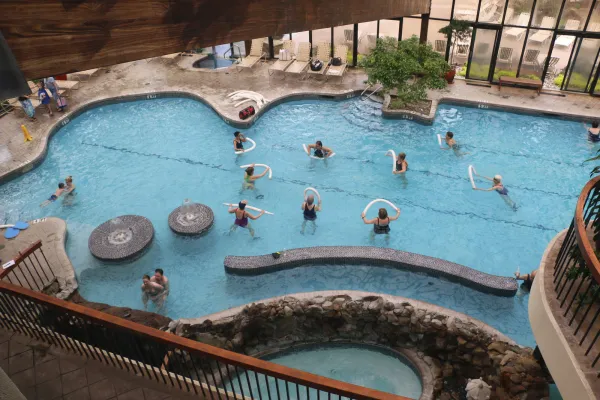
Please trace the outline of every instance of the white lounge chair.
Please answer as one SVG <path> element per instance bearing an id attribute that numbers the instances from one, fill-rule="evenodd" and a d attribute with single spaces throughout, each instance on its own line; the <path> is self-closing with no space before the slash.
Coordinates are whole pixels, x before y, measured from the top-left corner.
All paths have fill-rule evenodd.
<path id="1" fill-rule="evenodd" d="M 534 49 L 528 49 L 525 53 L 522 63 L 523 66 L 527 66 L 532 67 L 537 71 L 540 67 L 540 65 L 538 59 L 540 52 L 540 50 Z"/>
<path id="2" fill-rule="evenodd" d="M 318 71 L 313 71 L 309 68 L 306 72 L 310 75 L 325 75 L 326 71 L 327 71 L 328 65 L 331 59 L 331 44 L 326 42 L 316 44 L 317 49 L 316 54 L 313 58 L 313 60 L 318 59 L 323 63 L 323 67 Z"/>
<path id="3" fill-rule="evenodd" d="M 57 83 L 59 88 L 67 90 L 75 90 L 79 88 L 80 82 L 78 81 L 60 80 L 56 80 Z"/>
<path id="4" fill-rule="evenodd" d="M 528 24 L 530 19 L 530 13 L 521 13 L 518 18 L 516 23 L 514 25 L 524 26 L 522 27 L 524 28 L 519 28 L 515 27 L 507 29 L 505 32 L 506 35 L 512 37 L 516 39 L 518 39 L 524 34 L 526 30 L 525 28 Z"/>
<path id="5" fill-rule="evenodd" d="M 497 59 L 497 64 L 503 64 L 507 65 L 509 70 L 513 69 L 512 68 L 512 62 L 513 48 L 507 47 L 500 47 Z"/>
<path id="6" fill-rule="evenodd" d="M 528 39 L 532 41 L 539 43 L 543 43 L 547 40 L 553 35 L 552 31 L 539 30 Z M 552 17 L 544 17 L 541 24 L 541 28 L 553 29 L 556 23 L 556 19 Z"/>
<path id="7" fill-rule="evenodd" d="M 297 55 L 296 54 L 296 58 L 284 72 L 287 74 L 289 73 L 298 75 L 305 72 L 311 60 L 311 55 L 310 57 L 311 49 L 311 44 L 307 42 L 303 42 L 299 44 Z"/>
<path id="8" fill-rule="evenodd" d="M 347 66 L 347 61 L 348 47 L 345 45 L 336 45 L 334 48 L 334 58 L 338 56 L 341 60 L 341 65 L 337 66 L 333 65 L 334 64 L 330 65 L 326 73 L 327 77 L 333 76 L 337 76 L 341 77 L 340 84 L 343 79 L 344 74 Z"/>
<path id="9" fill-rule="evenodd" d="M 567 35 L 559 35 L 555 41 L 555 45 L 567 47 L 571 46 L 575 40 L 575 36 Z M 567 22 L 564 29 L 567 30 L 576 30 L 579 28 L 580 22 L 579 20 L 570 19 Z"/>
<path id="10" fill-rule="evenodd" d="M 97 74 L 100 69 L 96 68 L 97 69 L 93 69 L 82 71 L 81 71 L 71 74 L 74 78 L 79 79 L 80 81 L 84 79 L 85 77 L 85 80 L 88 80 L 96 74 Z"/>
<path id="11" fill-rule="evenodd" d="M 434 51 L 439 54 L 443 56 L 446 54 L 447 40 L 435 40 L 434 45 Z"/>
<path id="12" fill-rule="evenodd" d="M 181 56 L 181 53 L 174 53 L 170 54 L 164 55 L 160 57 L 160 61 L 166 64 L 170 63 L 171 62 Z"/>
<path id="13" fill-rule="evenodd" d="M 293 56 L 293 52 L 295 48 L 295 43 L 291 40 L 284 40 L 282 46 L 284 50 L 288 50 L 291 56 L 290 60 L 282 60 L 278 59 L 275 63 L 270 66 L 268 70 L 270 76 L 274 74 L 275 72 L 279 71 L 284 72 L 294 61 Z"/>
<path id="14" fill-rule="evenodd" d="M 236 64 L 236 68 L 238 72 L 242 69 L 251 68 L 264 58 L 265 62 L 267 54 L 263 50 L 263 44 L 264 38 L 260 38 L 258 39 L 253 39 L 251 43 L 251 47 L 250 54 L 240 60 L 239 64 Z"/>

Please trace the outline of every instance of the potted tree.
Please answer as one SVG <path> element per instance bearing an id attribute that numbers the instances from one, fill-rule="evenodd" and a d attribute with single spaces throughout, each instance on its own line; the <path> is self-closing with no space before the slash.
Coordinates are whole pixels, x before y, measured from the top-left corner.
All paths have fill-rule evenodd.
<path id="1" fill-rule="evenodd" d="M 466 41 L 469 37 L 471 33 L 470 23 L 467 21 L 452 19 L 448 25 L 440 29 L 439 32 L 445 35 L 446 39 L 451 41 L 451 50 L 449 63 L 452 67 L 446 72 L 445 77 L 448 83 L 453 83 L 456 72 L 456 66 L 453 62 L 455 47 L 458 42 Z"/>

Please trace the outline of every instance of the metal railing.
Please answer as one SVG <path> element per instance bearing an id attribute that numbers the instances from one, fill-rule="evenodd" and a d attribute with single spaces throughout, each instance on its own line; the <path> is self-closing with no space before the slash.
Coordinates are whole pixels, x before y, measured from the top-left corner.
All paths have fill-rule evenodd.
<path id="1" fill-rule="evenodd" d="M 560 249 L 554 266 L 553 279 L 554 290 L 561 310 L 567 324 L 566 330 L 573 340 L 567 340 L 578 347 L 578 352 L 583 354 L 586 363 L 595 368 L 600 358 L 600 346 L 596 343 L 600 335 L 600 263 L 598 256 L 600 249 L 600 177 L 596 177 L 588 182 L 580 194 L 577 204 L 574 218 L 568 230 Z M 600 377 L 600 370 L 596 377 Z"/>
<path id="2" fill-rule="evenodd" d="M 126 370 L 165 385 L 212 400 L 277 399 L 328 399 L 334 398 L 392 400 L 409 400 L 403 397 L 334 380 L 218 348 L 145 326 L 5 282 L 0 281 L 0 326 L 59 347 L 63 349 L 116 368 Z"/>
<path id="3" fill-rule="evenodd" d="M 43 251 L 41 241 L 37 241 L 24 251 L 19 253 L 17 257 L 12 262 L 6 263 L 7 267 L 0 270 L 0 280 L 7 281 L 15 285 L 38 291 L 42 291 L 50 285 L 56 278 L 54 273 Z"/>

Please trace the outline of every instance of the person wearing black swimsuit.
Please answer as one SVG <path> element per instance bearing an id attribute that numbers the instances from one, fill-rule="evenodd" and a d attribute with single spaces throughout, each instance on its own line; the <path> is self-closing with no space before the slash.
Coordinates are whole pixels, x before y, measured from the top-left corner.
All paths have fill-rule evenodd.
<path id="1" fill-rule="evenodd" d="M 389 225 L 391 221 L 397 220 L 400 215 L 400 210 L 398 209 L 395 216 L 389 217 L 386 208 L 380 208 L 378 212 L 378 216 L 379 217 L 367 220 L 364 212 L 361 216 L 365 224 L 373 224 L 374 228 L 371 234 L 372 240 L 375 234 L 383 234 L 387 235 L 385 240 L 389 240 L 390 225 Z"/>
<path id="2" fill-rule="evenodd" d="M 238 131 L 237 130 L 234 134 L 234 138 L 233 143 L 234 147 L 234 151 L 243 151 L 244 149 L 243 142 L 245 142 L 248 140 Z"/>
<path id="3" fill-rule="evenodd" d="M 406 153 L 402 152 L 398 154 L 396 161 L 396 169 L 397 170 L 393 171 L 393 174 L 404 174 L 408 169 L 408 163 L 406 160 Z"/>
<path id="4" fill-rule="evenodd" d="M 588 128 L 588 139 L 592 142 L 599 142 L 600 140 L 600 123 L 597 121 L 593 121 L 592 124 L 591 128 Z M 586 124 L 583 125 L 587 128 Z"/>
<path id="5" fill-rule="evenodd" d="M 301 234 L 304 234 L 305 229 L 308 222 L 311 222 L 313 230 L 311 234 L 314 234 L 316 230 L 316 222 L 317 216 L 316 212 L 321 210 L 321 202 L 315 205 L 314 202 L 314 195 L 309 195 L 306 199 L 306 201 L 302 203 L 301 209 L 303 210 L 304 219 L 301 230 Z"/>
<path id="6" fill-rule="evenodd" d="M 322 143 L 319 139 L 315 144 L 311 144 L 307 146 L 307 153 L 310 157 L 311 153 L 311 150 L 315 149 L 314 150 L 314 156 L 320 158 L 328 158 L 333 152 L 331 148 L 325 147 L 324 147 Z"/>

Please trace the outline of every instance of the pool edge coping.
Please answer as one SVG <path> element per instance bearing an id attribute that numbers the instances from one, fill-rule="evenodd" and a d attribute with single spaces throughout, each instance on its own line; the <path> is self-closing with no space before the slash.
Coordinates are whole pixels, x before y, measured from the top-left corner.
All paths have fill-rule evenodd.
<path id="1" fill-rule="evenodd" d="M 319 246 L 288 249 L 276 259 L 270 254 L 254 256 L 226 256 L 224 260 L 224 268 L 227 273 L 238 275 L 251 276 L 308 266 L 327 264 L 365 264 L 377 267 L 391 268 L 418 273 L 423 273 L 436 278 L 443 278 L 481 292 L 500 296 L 511 297 L 517 293 L 519 285 L 514 278 L 490 274 L 459 264 L 438 258 L 390 248 L 370 246 Z"/>
<path id="2" fill-rule="evenodd" d="M 48 144 L 50 140 L 60 129 L 85 112 L 91 109 L 106 105 L 143 100 L 151 100 L 161 98 L 186 98 L 195 100 L 209 107 L 222 121 L 236 129 L 248 129 L 256 123 L 262 115 L 279 105 L 287 102 L 301 100 L 317 100 L 321 99 L 338 101 L 350 99 L 361 95 L 364 91 L 360 89 L 349 89 L 343 93 L 308 91 L 283 95 L 271 100 L 261 108 L 257 110 L 256 114 L 245 121 L 230 118 L 219 110 L 219 106 L 200 93 L 181 90 L 170 90 L 142 92 L 110 97 L 95 98 L 81 104 L 61 117 L 41 135 L 42 147 L 38 154 L 31 159 L 26 159 L 18 166 L 0 175 L 0 186 L 30 171 L 38 166 L 44 161 L 48 151 Z M 497 110 L 534 116 L 567 119 L 573 121 L 587 119 L 584 115 L 560 112 L 550 112 L 539 109 L 505 105 L 487 101 L 477 101 L 448 96 L 442 96 L 438 99 L 432 99 L 432 105 L 429 115 L 406 110 L 389 110 L 387 106 L 391 97 L 386 93 L 382 107 L 382 119 L 404 119 L 427 125 L 432 125 L 440 104 L 452 104 L 475 108 L 490 110 Z"/>

